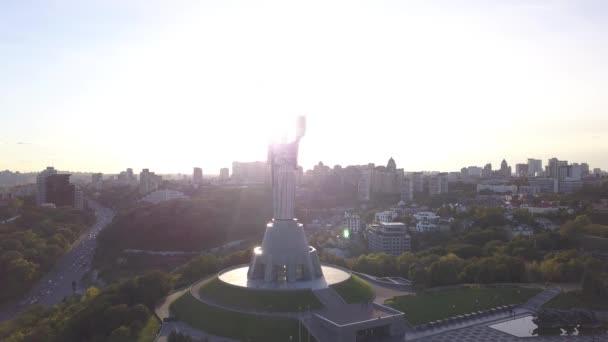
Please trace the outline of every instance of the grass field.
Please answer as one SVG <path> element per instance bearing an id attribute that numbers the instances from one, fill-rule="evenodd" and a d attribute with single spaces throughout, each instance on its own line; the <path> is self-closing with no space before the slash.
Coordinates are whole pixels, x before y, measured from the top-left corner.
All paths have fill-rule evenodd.
<path id="1" fill-rule="evenodd" d="M 528 288 L 483 288 L 468 287 L 460 289 L 452 289 L 443 291 L 431 292 L 421 292 L 414 296 L 404 296 L 396 297 L 385 302 L 385 304 L 403 312 L 410 323 L 416 325 L 447 318 L 459 315 L 505 305 L 524 303 L 530 298 L 539 293 L 542 289 Z"/>
<path id="2" fill-rule="evenodd" d="M 144 327 L 140 333 L 138 337 L 137 342 L 152 342 L 156 339 L 156 335 L 160 328 L 160 323 L 158 319 L 154 316 L 150 316 Z"/>
<path id="3" fill-rule="evenodd" d="M 290 341 L 290 336 L 294 341 L 298 341 L 298 334 L 301 330 L 301 340 L 306 341 L 308 337 L 306 328 L 302 326 L 300 331 L 298 321 L 294 319 L 259 316 L 224 310 L 202 303 L 192 296 L 190 292 L 187 292 L 171 304 L 171 311 L 178 319 L 194 327 L 215 335 L 247 341 L 256 342 L 281 342 Z M 315 341 L 311 335 L 310 341 Z"/>
<path id="4" fill-rule="evenodd" d="M 588 298 L 584 297 L 577 291 L 570 291 L 572 292 L 561 293 L 559 294 L 544 305 L 543 308 L 558 309 L 563 309 L 580 308 L 596 310 L 608 310 L 608 298 Z"/>
<path id="5" fill-rule="evenodd" d="M 355 303 L 372 301 L 375 296 L 374 291 L 370 284 L 353 274 L 350 279 L 339 284 L 331 285 L 332 288 L 337 291 L 344 300 L 348 303 Z"/>
<path id="6" fill-rule="evenodd" d="M 215 276 L 201 286 L 201 296 L 205 296 L 225 305 L 235 307 L 246 309 L 253 309 L 277 312 L 290 312 L 307 311 L 308 309 L 315 310 L 323 307 L 311 290 L 275 291 L 264 291 L 233 287 L 225 284 Z"/>

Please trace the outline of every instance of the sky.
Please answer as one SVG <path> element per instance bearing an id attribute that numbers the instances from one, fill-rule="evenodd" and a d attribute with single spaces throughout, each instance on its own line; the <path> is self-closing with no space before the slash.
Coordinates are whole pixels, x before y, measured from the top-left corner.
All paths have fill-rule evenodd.
<path id="1" fill-rule="evenodd" d="M 193 166 L 201 166 L 206 174 L 213 174 L 235 161 L 265 160 L 269 141 L 292 129 L 292 119 L 301 114 L 307 116 L 307 132 L 300 147 L 300 163 L 307 169 L 322 160 L 326 165 L 385 164 L 391 155 L 405 171 L 424 170 L 457 171 L 463 166 L 493 164 L 496 169 L 504 157 L 512 165 L 530 158 L 559 158 L 608 170 L 608 1 L 430 0 L 267 1 L 45 0 L 4 0 L 0 2 L 0 169 L 38 171 L 50 164 L 61 170 L 115 173 L 130 167 L 136 170 L 147 168 L 160 173 L 190 173 Z"/>

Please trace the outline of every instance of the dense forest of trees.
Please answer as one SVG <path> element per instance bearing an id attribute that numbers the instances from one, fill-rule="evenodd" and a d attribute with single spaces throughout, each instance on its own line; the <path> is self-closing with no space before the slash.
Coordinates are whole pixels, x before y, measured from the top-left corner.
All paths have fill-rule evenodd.
<path id="1" fill-rule="evenodd" d="M 27 291 L 37 279 L 53 267 L 58 258 L 66 252 L 88 226 L 94 222 L 94 214 L 89 211 L 80 211 L 68 208 L 41 208 L 27 204 L 20 208 L 20 217 L 12 223 L 0 225 L 0 302 L 11 299 Z"/>
<path id="2" fill-rule="evenodd" d="M 7 342 L 43 341 L 50 342 L 127 342 L 136 341 L 149 320 L 156 319 L 152 315 L 156 302 L 166 296 L 172 288 L 172 276 L 158 272 L 152 272 L 142 276 L 109 286 L 102 290 L 94 288 L 89 288 L 84 296 L 73 296 L 64 303 L 48 308 L 40 306 L 34 306 L 13 320 L 0 323 L 0 340 Z"/>
<path id="3" fill-rule="evenodd" d="M 558 232 L 543 232 L 527 237 L 522 236 L 510 239 L 503 229 L 490 227 L 473 229 L 461 234 L 454 234 L 442 232 L 419 234 L 423 241 L 417 243 L 426 247 L 416 253 L 405 253 L 399 256 L 392 256 L 384 254 L 367 254 L 354 259 L 343 259 L 334 256 L 322 255 L 324 261 L 349 267 L 356 271 L 378 276 L 389 276 L 400 275 L 413 281 L 416 286 L 422 288 L 465 283 L 528 282 L 581 282 L 585 273 L 597 274 L 601 280 L 608 271 L 608 265 L 595 258 L 588 252 L 581 252 L 578 243 L 577 234 L 598 228 L 583 215 L 565 223 Z M 483 214 L 491 223 L 500 217 L 491 211 Z"/>

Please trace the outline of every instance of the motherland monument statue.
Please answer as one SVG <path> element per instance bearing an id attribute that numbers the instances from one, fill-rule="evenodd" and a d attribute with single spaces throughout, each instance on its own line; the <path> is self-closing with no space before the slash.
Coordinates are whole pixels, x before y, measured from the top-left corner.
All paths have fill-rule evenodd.
<path id="1" fill-rule="evenodd" d="M 298 155 L 299 143 L 305 132 L 305 117 L 297 117 L 296 136 L 294 141 L 288 142 L 274 143 L 269 146 L 268 161 L 270 169 L 273 198 L 273 220 L 267 224 L 262 246 L 254 248 L 254 255 L 248 270 L 248 278 L 254 280 L 262 280 L 266 282 L 292 282 L 310 280 L 324 277 L 316 250 L 308 244 L 302 226 L 295 217 L 295 205 L 296 175 L 298 164 Z"/>

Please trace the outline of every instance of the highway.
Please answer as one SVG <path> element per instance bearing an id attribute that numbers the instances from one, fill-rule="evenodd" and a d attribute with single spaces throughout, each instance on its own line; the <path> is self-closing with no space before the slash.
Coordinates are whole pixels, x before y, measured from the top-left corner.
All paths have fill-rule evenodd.
<path id="1" fill-rule="evenodd" d="M 0 311 L 0 321 L 11 319 L 23 311 L 29 306 L 35 304 L 50 306 L 60 303 L 64 298 L 73 294 L 73 282 L 76 282 L 76 288 L 78 293 L 83 293 L 85 289 L 82 287 L 80 282 L 83 275 L 91 270 L 92 262 L 95 251 L 97 234 L 107 225 L 111 222 L 114 216 L 114 212 L 110 209 L 100 206 L 94 202 L 88 201 L 91 208 L 95 210 L 96 222 L 80 236 L 79 240 L 74 243 L 73 248 L 60 258 L 53 269 L 42 278 L 38 282 L 23 298 L 11 304 L 9 304 Z"/>

